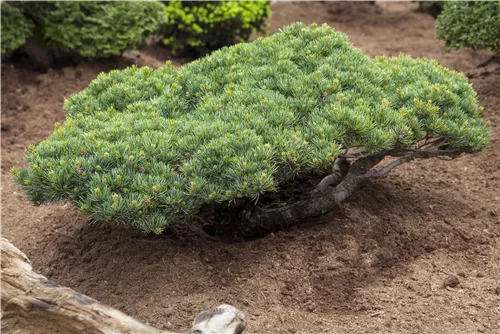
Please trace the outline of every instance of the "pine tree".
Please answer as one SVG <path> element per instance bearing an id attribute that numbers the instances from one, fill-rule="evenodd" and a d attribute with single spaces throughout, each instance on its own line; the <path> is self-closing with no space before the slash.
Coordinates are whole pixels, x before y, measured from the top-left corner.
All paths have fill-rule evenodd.
<path id="1" fill-rule="evenodd" d="M 475 152 L 484 149 L 489 139 L 488 125 L 480 118 L 482 108 L 478 106 L 477 96 L 464 75 L 440 66 L 435 60 L 415 59 L 406 56 L 369 58 L 351 44 L 346 36 L 327 26 L 306 25 L 298 23 L 284 28 L 280 33 L 248 43 L 224 48 L 176 70 L 169 64 L 157 70 L 133 67 L 100 75 L 85 90 L 65 100 L 66 123 L 57 123 L 51 138 L 27 149 L 28 169 L 13 169 L 14 178 L 35 204 L 59 200 L 69 200 L 96 221 L 128 222 L 146 233 L 159 233 L 210 203 L 232 204 L 241 199 L 257 201 L 262 194 L 279 190 L 280 185 L 300 174 L 304 175 L 328 168 L 333 170 L 317 187 L 313 200 L 269 211 L 241 212 L 240 221 L 249 226 L 285 223 L 321 213 L 351 195 L 359 184 L 368 178 L 383 175 L 398 165 L 418 158 L 455 157 L 464 152 Z M 392 162 L 378 169 L 374 167 L 386 157 L 396 157 Z"/>

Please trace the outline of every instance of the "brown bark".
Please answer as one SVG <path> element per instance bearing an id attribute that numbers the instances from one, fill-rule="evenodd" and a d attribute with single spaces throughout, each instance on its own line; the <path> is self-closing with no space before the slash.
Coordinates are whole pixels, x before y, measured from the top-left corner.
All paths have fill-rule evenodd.
<path id="1" fill-rule="evenodd" d="M 2 285 L 1 293 L 2 311 L 2 331 L 15 330 L 18 323 L 27 322 L 34 324 L 40 322 L 49 323 L 54 327 L 66 333 L 109 334 L 113 333 L 130 334 L 172 334 L 176 333 L 235 334 L 241 334 L 245 327 L 244 315 L 232 306 L 222 305 L 213 310 L 205 311 L 198 315 L 191 331 L 177 332 L 158 329 L 142 323 L 128 316 L 121 312 L 68 288 L 60 286 L 33 271 L 28 258 L 5 238 L 1 238 L 1 263 Z"/>
<path id="2" fill-rule="evenodd" d="M 324 193 L 330 186 L 334 186 L 341 182 L 344 176 L 341 166 L 344 162 L 345 158 L 341 157 L 337 159 L 336 158 L 335 162 L 332 167 L 332 174 L 329 175 L 322 179 L 318 185 L 315 190 L 315 192 L 319 192 Z"/>
<path id="3" fill-rule="evenodd" d="M 329 190 L 324 189 L 323 193 L 317 192 L 313 194 L 311 198 L 275 209 L 263 209 L 257 207 L 250 211 L 242 211 L 239 216 L 239 220 L 233 223 L 229 226 L 217 226 L 218 233 L 222 230 L 221 234 L 227 236 L 232 233 L 232 237 L 239 238 L 250 238 L 267 234 L 275 231 L 280 230 L 304 221 L 308 219 L 320 216 L 332 210 L 347 199 L 364 181 L 371 176 L 367 173 L 384 158 L 381 156 L 371 156 L 358 159 L 353 163 L 344 179 L 337 185 Z"/>

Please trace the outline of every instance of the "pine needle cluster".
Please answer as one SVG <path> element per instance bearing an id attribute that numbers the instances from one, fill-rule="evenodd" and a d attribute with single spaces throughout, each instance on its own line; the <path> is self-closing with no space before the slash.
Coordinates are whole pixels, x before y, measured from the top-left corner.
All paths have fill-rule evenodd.
<path id="1" fill-rule="evenodd" d="M 84 213 L 91 215 L 95 221 L 127 222 L 146 232 L 161 233 L 166 226 L 198 211 L 205 204 L 211 202 L 231 203 L 239 198 L 258 199 L 262 193 L 278 190 L 281 183 L 297 175 L 329 166 L 348 148 L 355 148 L 360 153 L 374 153 L 416 147 L 423 139 L 438 138 L 450 148 L 466 152 L 479 151 L 487 145 L 489 137 L 488 126 L 481 118 L 476 94 L 464 75 L 442 67 L 435 60 L 415 59 L 406 56 L 369 58 L 351 44 L 345 35 L 328 27 L 298 23 L 284 28 L 280 33 L 248 43 L 226 47 L 176 70 L 170 64 L 158 69 L 132 67 L 99 75 L 85 90 L 65 100 L 66 123 L 55 125 L 55 131 L 49 139 L 29 148 L 26 155 L 31 167 L 12 170 L 15 179 L 35 204 L 59 200 L 70 200 Z"/>

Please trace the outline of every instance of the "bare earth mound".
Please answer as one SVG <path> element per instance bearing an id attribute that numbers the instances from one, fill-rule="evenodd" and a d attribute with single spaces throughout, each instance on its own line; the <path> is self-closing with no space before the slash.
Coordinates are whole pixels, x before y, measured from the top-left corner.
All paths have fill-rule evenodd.
<path id="1" fill-rule="evenodd" d="M 372 56 L 405 54 L 435 58 L 445 66 L 468 74 L 484 108 L 484 118 L 492 122 L 491 144 L 484 152 L 459 158 L 450 162 L 438 160 L 415 161 L 397 169 L 383 179 L 369 184 L 328 219 L 311 226 L 303 226 L 245 243 L 222 243 L 193 239 L 180 240 L 167 237 L 144 237 L 139 233 L 116 226 L 90 226 L 88 219 L 63 203 L 35 208 L 26 201 L 10 179 L 9 170 L 12 166 L 24 166 L 23 151 L 29 144 L 41 141 L 52 132 L 54 122 L 64 120 L 62 109 L 63 97 L 83 89 L 99 72 L 126 66 L 126 61 L 91 62 L 38 74 L 25 63 L 2 63 L 2 234 L 32 259 L 34 269 L 50 279 L 97 299 L 156 327 L 188 328 L 193 315 L 216 304 L 229 303 L 243 310 L 248 317 L 248 333 L 497 333 L 500 329 L 500 105 L 500 64 L 478 67 L 492 54 L 467 50 L 443 54 L 443 43 L 435 40 L 435 19 L 417 12 L 415 3 L 378 3 L 374 6 L 364 3 L 310 2 L 310 3 L 274 3 L 270 29 L 272 33 L 292 22 L 327 23 L 348 35 L 353 43 Z M 147 48 L 141 52 L 141 62 L 156 65 L 167 59 L 159 49 Z M 38 333 L 43 329 L 20 326 L 15 333 Z"/>

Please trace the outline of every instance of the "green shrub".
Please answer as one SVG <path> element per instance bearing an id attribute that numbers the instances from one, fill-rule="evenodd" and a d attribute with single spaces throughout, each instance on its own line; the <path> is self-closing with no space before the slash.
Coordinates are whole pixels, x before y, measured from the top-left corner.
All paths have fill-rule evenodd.
<path id="1" fill-rule="evenodd" d="M 438 17 L 438 23 L 437 30 L 439 39 L 445 40 L 446 44 L 446 50 L 454 49 L 458 49 L 462 47 L 468 47 L 478 49 L 490 49 L 496 52 L 500 52 L 500 1 L 454 1 L 446 3 L 443 11 Z"/>
<path id="2" fill-rule="evenodd" d="M 85 57 L 107 57 L 120 54 L 125 50 L 143 44 L 149 36 L 158 30 L 165 21 L 164 7 L 162 3 L 154 1 L 43 1 L 39 2 L 21 2 L 16 5 L 30 18 L 36 23 L 38 36 L 49 46 L 59 49 L 74 51 Z"/>
<path id="3" fill-rule="evenodd" d="M 247 40 L 254 31 L 263 29 L 266 18 L 270 16 L 270 6 L 268 1 L 222 1 L 218 2 L 206 1 L 168 1 L 165 10 L 169 22 L 164 26 L 163 33 L 165 37 L 164 43 L 176 51 L 186 48 L 191 51 L 202 53 Z"/>
<path id="4" fill-rule="evenodd" d="M 420 11 L 428 14 L 436 18 L 442 11 L 444 7 L 445 1 L 419 1 L 419 9 Z"/>
<path id="5" fill-rule="evenodd" d="M 1 6 L 1 54 L 6 56 L 24 45 L 26 39 L 32 35 L 34 26 L 32 22 L 28 19 L 15 7 L 2 1 Z"/>
<path id="6" fill-rule="evenodd" d="M 54 135 L 36 146 L 30 146 L 26 155 L 31 167 L 12 171 L 15 179 L 35 204 L 59 200 L 70 200 L 84 213 L 89 214 L 97 221 L 129 222 L 144 231 L 160 233 L 165 227 L 187 215 L 196 213 L 204 203 L 215 202 L 231 203 L 238 198 L 258 199 L 261 194 L 277 190 L 281 184 L 300 173 L 307 174 L 330 165 L 349 148 L 359 157 L 371 154 L 388 155 L 406 150 L 412 152 L 433 143 L 437 153 L 479 151 L 487 145 L 489 137 L 488 127 L 481 119 L 476 94 L 465 76 L 440 66 L 435 60 L 377 57 L 372 60 L 350 44 L 346 36 L 326 26 L 295 24 L 270 37 L 218 50 L 177 70 L 168 65 L 157 70 L 133 67 L 100 75 L 84 90 L 65 101 L 66 123 L 62 125 L 56 123 Z M 438 139 L 423 146 L 422 140 Z"/>

